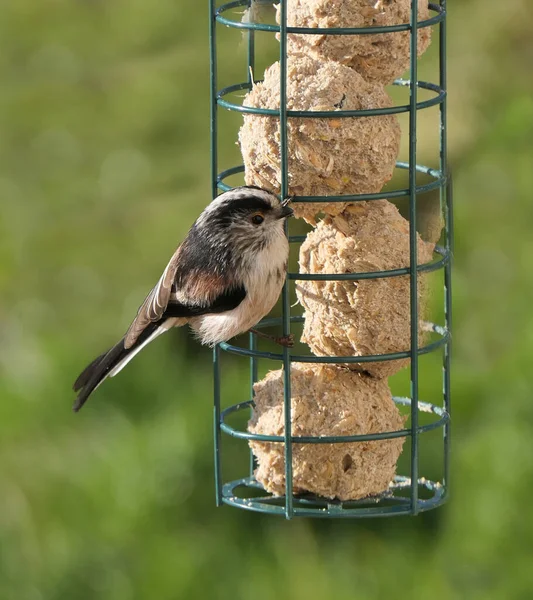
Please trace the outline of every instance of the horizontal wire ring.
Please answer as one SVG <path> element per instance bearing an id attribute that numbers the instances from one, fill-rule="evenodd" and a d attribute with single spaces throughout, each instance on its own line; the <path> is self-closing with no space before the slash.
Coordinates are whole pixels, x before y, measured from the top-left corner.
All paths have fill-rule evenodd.
<path id="1" fill-rule="evenodd" d="M 369 109 L 323 111 L 307 111 L 287 110 L 287 117 L 292 118 L 357 118 L 406 113 L 410 112 L 410 105 L 400 105 L 398 106 Z M 275 117 L 279 118 L 279 110 L 245 106 L 233 103 L 223 99 L 226 95 L 245 90 L 251 90 L 254 85 L 263 81 L 258 80 L 253 83 L 245 82 L 231 85 L 222 89 L 216 94 L 217 104 L 223 108 L 235 112 Z M 436 84 L 419 80 L 416 84 L 417 88 L 431 91 L 436 94 L 433 98 L 423 101 L 417 102 L 416 110 L 422 110 L 434 106 L 442 104 L 446 97 L 446 92 Z M 394 82 L 394 86 L 405 87 L 410 87 L 410 80 L 399 79 Z"/>
<path id="2" fill-rule="evenodd" d="M 408 437 L 412 435 L 412 429 L 400 430 L 370 434 L 339 435 L 333 436 L 291 436 L 290 443 L 313 444 L 348 443 L 392 439 L 403 437 Z M 227 416 L 253 406 L 253 399 L 230 406 L 221 412 L 220 421 L 221 430 L 234 438 L 262 442 L 285 443 L 285 436 L 257 434 L 235 429 L 225 422 Z M 431 413 L 441 417 L 434 422 L 423 426 L 419 426 L 416 430 L 418 435 L 444 426 L 450 419 L 449 413 L 441 407 L 429 403 L 418 401 L 418 409 L 422 412 Z M 394 403 L 406 406 L 411 406 L 411 398 L 393 397 Z"/>
<path id="3" fill-rule="evenodd" d="M 410 358 L 412 354 L 410 350 L 398 352 L 374 355 L 350 356 L 329 356 L 297 355 L 289 354 L 289 358 L 290 362 L 312 363 L 319 364 L 355 364 L 371 362 L 379 362 Z M 250 357 L 264 358 L 270 360 L 283 361 L 284 357 L 283 353 L 276 353 L 265 351 L 259 351 L 233 345 L 226 342 L 222 342 L 219 347 L 225 351 L 234 354 Z M 433 331 L 441 336 L 438 340 L 417 349 L 418 356 L 430 353 L 447 344 L 450 339 L 450 334 L 443 326 L 433 325 Z M 272 318 L 260 322 L 256 327 L 260 328 L 281 324 L 281 318 Z M 291 322 L 303 322 L 303 317 L 291 317 Z"/>
<path id="4" fill-rule="evenodd" d="M 367 280 L 396 277 L 410 275 L 411 271 L 409 267 L 395 269 L 369 272 L 329 274 L 325 273 L 300 273 L 288 272 L 287 276 L 289 280 L 302 281 L 350 281 Z M 442 258 L 436 261 L 417 265 L 416 270 L 419 273 L 426 273 L 435 271 L 444 267 L 450 260 L 450 252 L 441 246 L 435 246 L 435 252 L 441 255 Z"/>
<path id="5" fill-rule="evenodd" d="M 364 194 L 339 195 L 323 196 L 293 196 L 293 202 L 308 203 L 324 203 L 347 202 L 352 203 L 360 201 L 370 201 L 403 197 L 409 196 L 410 190 L 406 188 L 404 189 L 387 191 L 383 192 Z M 447 182 L 447 176 L 438 170 L 422 165 L 416 164 L 416 171 L 428 175 L 435 180 L 429 183 L 416 186 L 415 191 L 418 196 L 440 188 L 444 188 Z M 234 188 L 224 182 L 225 179 L 234 175 L 244 172 L 244 165 L 240 165 L 222 171 L 217 177 L 217 185 L 218 189 L 224 192 Z M 409 163 L 397 161 L 396 168 L 404 170 L 409 170 Z"/>

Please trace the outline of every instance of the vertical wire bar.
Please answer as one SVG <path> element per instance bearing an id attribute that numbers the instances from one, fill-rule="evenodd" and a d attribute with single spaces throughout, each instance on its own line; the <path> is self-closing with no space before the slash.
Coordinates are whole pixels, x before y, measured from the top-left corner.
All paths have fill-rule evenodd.
<path id="1" fill-rule="evenodd" d="M 288 143 L 287 118 L 287 0 L 281 0 L 280 7 L 280 136 L 281 198 L 288 198 Z M 291 369 L 289 349 L 284 346 L 283 351 L 284 385 L 284 433 L 285 455 L 285 485 L 286 489 L 285 504 L 285 515 L 287 519 L 291 519 L 293 515 L 292 451 L 291 397 L 291 382 L 290 373 Z M 285 336 L 290 334 L 290 300 L 288 279 L 286 279 L 283 289 L 282 298 L 282 305 L 283 311 L 282 316 L 283 332 Z M 285 224 L 285 232 L 288 236 L 288 224 L 286 219 Z"/>
<path id="2" fill-rule="evenodd" d="M 452 328 L 452 288 L 451 275 L 453 251 L 453 186 L 451 177 L 449 175 L 447 184 L 446 197 L 446 247 L 450 255 L 450 259 L 445 267 L 444 275 L 445 279 L 445 321 L 447 329 L 451 332 Z M 452 344 L 450 335 L 444 349 L 445 354 L 444 359 L 444 408 L 451 416 L 451 358 Z M 450 447 L 451 435 L 451 427 L 450 420 L 444 425 L 444 473 L 443 482 L 447 495 L 449 492 Z"/>
<path id="3" fill-rule="evenodd" d="M 247 78 L 251 90 L 254 82 L 255 64 L 255 30 L 248 30 L 248 58 L 247 63 L 248 69 Z M 250 10 L 253 0 L 248 0 L 248 7 Z"/>
<path id="4" fill-rule="evenodd" d="M 258 362 L 256 357 L 252 356 L 250 359 L 250 397 L 253 401 L 254 395 L 254 385 L 258 379 Z M 249 335 L 249 347 L 251 351 L 257 350 L 257 339 L 255 334 L 251 333 Z M 250 447 L 250 477 L 253 477 L 256 465 L 255 457 Z M 250 410 L 250 418 L 253 414 L 253 407 Z"/>
<path id="5" fill-rule="evenodd" d="M 255 62 L 255 30 L 248 30 L 248 35 L 247 78 L 251 90 L 254 84 Z M 250 398 L 253 399 L 254 395 L 254 385 L 258 379 L 258 362 L 256 357 L 252 356 L 250 359 Z M 255 334 L 251 333 L 249 335 L 249 347 L 251 351 L 257 350 L 257 339 Z M 253 477 L 256 465 L 255 457 L 250 447 L 250 477 Z M 248 8 L 251 9 L 253 0 L 248 0 Z M 253 413 L 253 407 L 250 410 L 250 418 Z"/>
<path id="6" fill-rule="evenodd" d="M 446 29 L 447 13 L 446 0 L 440 0 L 440 6 L 444 16 L 439 27 L 439 84 L 446 94 L 440 106 L 440 169 L 445 178 L 445 184 L 440 188 L 441 200 L 441 206 L 444 210 L 445 226 L 445 247 L 450 258 L 445 266 L 444 273 L 444 301 L 445 323 L 446 328 L 451 334 L 452 326 L 452 312 L 451 267 L 453 247 L 453 233 L 452 182 L 447 163 L 447 96 Z M 444 347 L 443 366 L 443 398 L 444 408 L 450 415 L 451 401 L 451 338 L 449 337 Z M 447 494 L 449 493 L 450 445 L 450 420 L 444 425 L 443 432 L 444 456 L 444 467 L 443 484 Z"/>
<path id="7" fill-rule="evenodd" d="M 221 506 L 222 502 L 222 486 L 221 463 L 221 438 L 220 415 L 221 411 L 220 394 L 220 348 L 218 344 L 213 351 L 214 377 L 214 455 L 216 502 L 216 506 Z"/>
<path id="8" fill-rule="evenodd" d="M 416 177 L 417 143 L 417 74 L 418 0 L 412 0 L 410 26 L 410 98 L 409 121 L 409 194 L 410 220 L 409 224 L 410 250 L 410 306 L 411 364 L 410 372 L 411 386 L 411 514 L 416 515 L 418 511 L 418 475 L 419 459 L 418 404 L 418 323 L 417 268 L 418 261 L 417 252 L 416 219 Z"/>
<path id="9" fill-rule="evenodd" d="M 215 4 L 216 0 L 209 0 L 209 22 L 210 56 L 210 143 L 211 165 L 212 191 L 212 198 L 216 197 L 218 193 L 217 183 L 218 169 L 218 146 L 217 123 L 217 102 L 216 98 L 217 88 L 217 65 L 216 42 L 216 8 Z"/>
<path id="10" fill-rule="evenodd" d="M 217 185 L 218 168 L 217 105 L 216 97 L 217 85 L 216 27 L 215 12 L 215 0 L 209 0 L 209 27 L 210 61 L 210 82 L 211 86 L 210 95 L 210 123 L 212 198 L 216 197 L 218 192 Z M 222 502 L 221 453 L 220 404 L 220 349 L 218 345 L 213 350 L 213 374 L 214 396 L 214 459 L 215 481 L 216 506 L 221 506 Z"/>

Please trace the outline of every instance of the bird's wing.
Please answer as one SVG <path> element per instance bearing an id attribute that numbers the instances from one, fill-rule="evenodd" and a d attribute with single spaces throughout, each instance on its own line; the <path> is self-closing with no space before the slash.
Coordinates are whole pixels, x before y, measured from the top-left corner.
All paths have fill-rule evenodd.
<path id="1" fill-rule="evenodd" d="M 161 277 L 156 285 L 150 292 L 139 309 L 124 338 L 124 347 L 129 348 L 133 345 L 140 335 L 149 324 L 161 319 L 167 307 L 171 295 L 172 289 L 179 263 L 179 258 L 181 251 L 181 245 L 176 251 L 170 260 Z"/>
<path id="2" fill-rule="evenodd" d="M 209 313 L 223 312 L 237 307 L 247 294 L 244 286 L 227 275 L 213 273 L 191 265 L 187 258 L 187 251 L 182 244 L 173 255 L 156 286 L 150 292 L 139 309 L 136 317 L 131 324 L 124 338 L 124 347 L 127 349 L 133 346 L 141 334 L 150 324 L 168 318 L 187 318 Z"/>

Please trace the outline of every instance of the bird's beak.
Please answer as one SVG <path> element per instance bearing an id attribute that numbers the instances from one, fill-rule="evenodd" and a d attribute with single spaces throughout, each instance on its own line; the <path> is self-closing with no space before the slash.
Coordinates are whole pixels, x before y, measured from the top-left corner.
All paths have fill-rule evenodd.
<path id="1" fill-rule="evenodd" d="M 281 209 L 279 213 L 279 218 L 286 218 L 290 217 L 294 215 L 294 211 L 288 205 L 292 198 L 288 197 L 290 198 L 285 199 L 281 204 Z"/>

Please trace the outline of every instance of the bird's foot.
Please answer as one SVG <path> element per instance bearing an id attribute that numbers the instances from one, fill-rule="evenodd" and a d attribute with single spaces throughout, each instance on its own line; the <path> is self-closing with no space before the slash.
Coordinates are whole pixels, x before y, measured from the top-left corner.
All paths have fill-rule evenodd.
<path id="1" fill-rule="evenodd" d="M 273 341 L 277 344 L 283 347 L 292 348 L 294 345 L 294 335 L 292 334 L 288 334 L 290 335 L 275 337 L 274 336 Z"/>
<path id="2" fill-rule="evenodd" d="M 294 335 L 292 334 L 287 335 L 283 336 L 275 336 L 269 335 L 263 332 L 256 329 L 250 329 L 249 331 L 264 339 L 267 339 L 281 346 L 290 348 L 294 346 Z"/>

